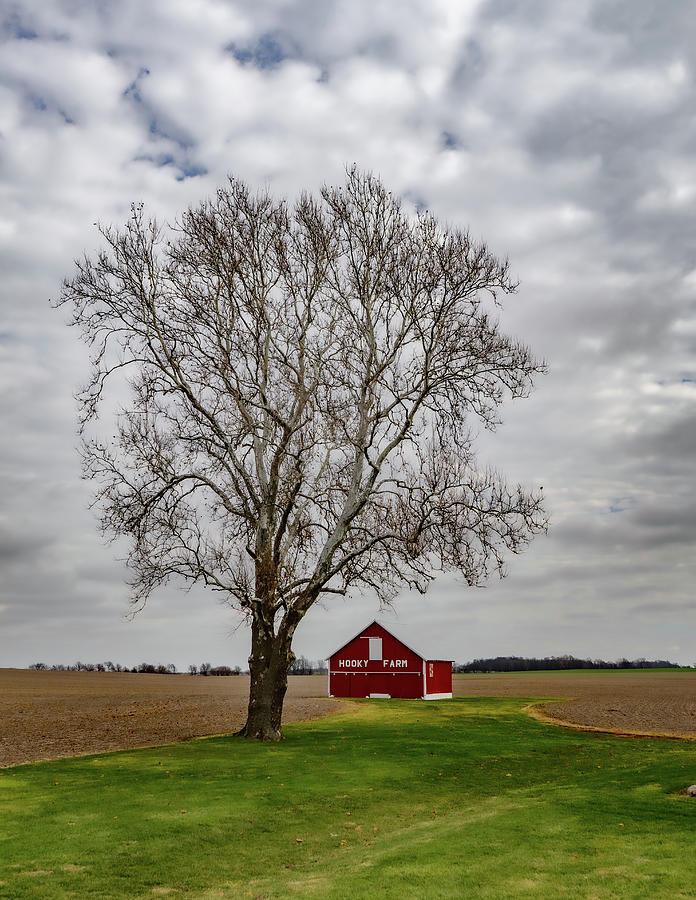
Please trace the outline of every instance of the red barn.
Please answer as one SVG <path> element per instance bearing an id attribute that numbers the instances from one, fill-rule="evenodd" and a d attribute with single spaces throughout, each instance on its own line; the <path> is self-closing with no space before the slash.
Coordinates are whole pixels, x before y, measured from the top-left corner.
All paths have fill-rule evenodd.
<path id="1" fill-rule="evenodd" d="M 367 697 L 421 699 L 448 699 L 452 697 L 452 660 L 429 660 L 397 638 L 374 620 L 370 625 L 332 654 L 328 659 L 329 685 L 329 695 L 337 697 Z"/>

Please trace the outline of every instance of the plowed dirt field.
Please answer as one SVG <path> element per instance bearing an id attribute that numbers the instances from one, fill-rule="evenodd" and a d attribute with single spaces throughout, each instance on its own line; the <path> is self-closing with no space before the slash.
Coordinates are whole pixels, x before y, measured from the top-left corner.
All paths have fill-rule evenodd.
<path id="1" fill-rule="evenodd" d="M 0 766 L 103 751 L 157 745 L 197 736 L 233 732 L 244 723 L 249 683 L 247 677 L 213 677 L 117 673 L 59 672 L 0 669 Z M 506 696 L 562 700 L 542 706 L 542 714 L 557 722 L 606 731 L 696 738 L 696 673 L 666 672 L 546 672 L 534 673 L 457 675 L 454 679 L 454 693 L 460 696 Z M 345 707 L 345 702 L 326 698 L 326 676 L 291 676 L 283 721 L 290 722 L 326 715 Z"/>
<path id="2" fill-rule="evenodd" d="M 590 730 L 607 731 L 619 734 L 655 735 L 696 739 L 696 672 L 672 672 L 587 670 L 582 672 L 533 672 L 454 675 L 454 690 L 457 695 L 472 696 L 543 698 L 562 698 L 561 702 L 544 703 L 536 712 L 537 717 L 560 724 L 566 724 Z"/>
<path id="3" fill-rule="evenodd" d="M 249 680 L 246 676 L 214 677 L 118 673 L 72 672 L 0 669 L 0 766 L 112 750 L 166 744 L 197 736 L 232 732 L 242 727 L 246 718 Z M 327 676 L 295 676 L 290 678 L 284 713 L 285 723 L 328 715 L 346 704 L 326 697 Z"/>

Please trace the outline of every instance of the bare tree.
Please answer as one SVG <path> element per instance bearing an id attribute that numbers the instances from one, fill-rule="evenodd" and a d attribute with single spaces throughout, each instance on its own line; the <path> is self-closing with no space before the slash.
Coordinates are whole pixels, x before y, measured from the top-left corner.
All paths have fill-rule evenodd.
<path id="1" fill-rule="evenodd" d="M 250 690 L 245 736 L 278 740 L 294 633 L 305 614 L 320 597 L 368 587 L 387 605 L 401 586 L 423 592 L 439 571 L 455 571 L 473 586 L 503 567 L 503 551 L 518 552 L 545 523 L 539 494 L 508 487 L 494 471 L 476 471 L 470 421 L 494 428 L 502 399 L 526 395 L 540 366 L 523 346 L 500 332 L 492 301 L 514 290 L 507 265 L 461 231 L 440 226 L 428 212 L 410 215 L 378 179 L 351 168 L 343 187 L 324 187 L 318 199 L 304 193 L 294 205 L 252 192 L 236 179 L 168 227 L 148 218 L 139 204 L 123 229 L 100 227 L 106 249 L 77 262 L 74 277 L 64 282 L 60 303 L 69 303 L 93 355 L 93 376 L 80 396 L 85 475 L 98 483 L 97 501 L 105 534 L 129 536 L 134 606 L 140 609 L 153 589 L 176 577 L 207 584 L 248 617 L 251 625 Z M 84 427 L 97 414 L 108 380 L 130 372 L 131 405 L 118 416 L 115 437 L 107 442 L 85 436 Z"/>

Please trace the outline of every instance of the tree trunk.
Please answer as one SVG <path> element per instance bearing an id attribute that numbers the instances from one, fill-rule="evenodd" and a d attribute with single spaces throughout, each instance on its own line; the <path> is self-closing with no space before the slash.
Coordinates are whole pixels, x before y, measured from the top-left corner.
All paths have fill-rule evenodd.
<path id="1" fill-rule="evenodd" d="M 252 624 L 252 647 L 249 659 L 250 679 L 250 689 L 247 722 L 239 734 L 246 737 L 266 741 L 278 741 L 282 739 L 281 721 L 284 700 L 287 689 L 288 671 L 295 658 L 291 648 L 292 637 L 282 630 L 277 634 L 267 628 L 254 617 Z"/>

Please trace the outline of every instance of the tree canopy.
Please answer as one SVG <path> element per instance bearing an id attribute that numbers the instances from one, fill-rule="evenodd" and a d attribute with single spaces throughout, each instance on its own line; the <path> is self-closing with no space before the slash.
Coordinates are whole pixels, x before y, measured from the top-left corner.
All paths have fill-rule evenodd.
<path id="1" fill-rule="evenodd" d="M 92 350 L 92 377 L 80 396 L 85 474 L 98 484 L 96 499 L 105 533 L 129 537 L 134 605 L 141 606 L 153 590 L 173 578 L 204 582 L 249 618 L 252 628 L 250 711 L 246 734 L 278 738 L 293 635 L 304 615 L 321 596 L 368 588 L 387 604 L 403 586 L 423 592 L 438 572 L 457 572 L 472 586 L 503 567 L 505 551 L 517 552 L 546 524 L 539 493 L 509 486 L 495 471 L 476 469 L 471 423 L 494 428 L 502 400 L 526 395 L 542 365 L 518 342 L 500 332 L 495 304 L 515 288 L 506 263 L 461 230 L 441 226 L 429 212 L 411 212 L 374 177 L 351 167 L 343 186 L 323 188 L 318 198 L 304 193 L 291 205 L 233 179 L 213 197 L 188 210 L 172 225 L 162 225 L 137 204 L 124 228 L 101 227 L 104 249 L 77 262 L 75 275 L 64 282 L 61 302 L 73 305 L 73 319 Z M 86 427 L 99 411 L 108 381 L 123 374 L 129 379 L 131 403 L 118 416 L 111 440 L 90 437 Z"/>

